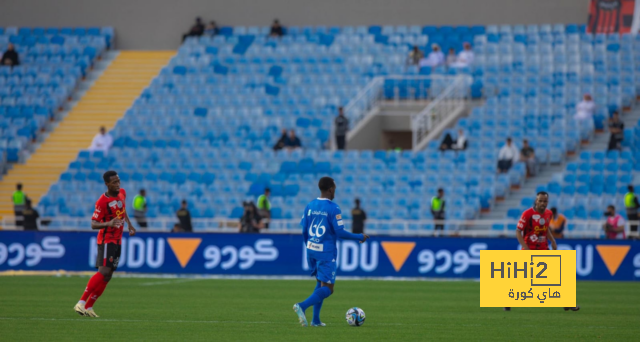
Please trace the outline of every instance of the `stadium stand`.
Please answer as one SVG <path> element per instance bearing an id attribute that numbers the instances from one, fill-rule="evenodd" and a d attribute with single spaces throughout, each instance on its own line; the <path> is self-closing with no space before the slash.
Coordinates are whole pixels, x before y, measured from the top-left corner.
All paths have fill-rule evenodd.
<path id="1" fill-rule="evenodd" d="M 176 52 L 170 51 L 126 51 L 112 52 L 105 53 L 83 82 L 82 89 L 90 86 L 90 90 L 73 95 L 80 100 L 72 102 L 72 107 L 48 134 L 47 138 L 42 141 L 36 151 L 23 163 L 15 164 L 3 178 L 0 184 L 0 194 L 11 195 L 17 182 L 23 183 L 29 197 L 36 203 L 45 195 L 52 183 L 58 180 L 60 174 L 66 170 L 69 163 L 77 157 L 78 151 L 87 148 L 90 144 L 99 127 L 112 128 L 143 90 Z M 0 202 L 0 215 L 4 216 L 13 213 L 10 203 Z"/>
<path id="2" fill-rule="evenodd" d="M 508 196 L 511 186 L 523 183 L 526 168 L 518 163 L 508 174 L 496 176 L 497 151 L 508 135 L 519 145 L 525 137 L 531 142 L 541 163 L 563 163 L 568 153 L 579 152 L 581 142 L 591 139 L 593 132 L 573 120 L 574 107 L 584 92 L 592 93 L 599 109 L 595 121 L 598 130 L 611 109 L 629 108 L 635 103 L 636 89 L 634 60 L 640 43 L 633 35 L 588 35 L 577 25 L 506 25 L 465 27 L 431 26 L 290 27 L 281 39 L 267 38 L 262 27 L 226 27 L 218 37 L 189 38 L 171 61 L 120 120 L 114 130 L 115 144 L 108 156 L 82 151 L 39 204 L 46 216 L 86 217 L 93 208 L 91 198 L 103 188 L 99 174 L 107 168 L 117 169 L 130 190 L 145 188 L 149 196 L 149 218 L 173 216 L 182 198 L 190 201 L 193 218 L 240 217 L 242 199 L 260 195 L 266 186 L 272 189 L 273 218 L 296 219 L 296 210 L 315 195 L 317 174 L 332 174 L 340 186 L 338 203 L 348 209 L 354 197 L 363 198 L 363 206 L 371 208 L 369 217 L 389 221 L 378 228 L 395 230 L 393 219 L 410 220 L 431 219 L 428 200 L 439 186 L 445 188 L 449 205 L 448 219 L 477 219 L 481 209 L 490 209 L 495 198 Z M 470 146 L 466 152 L 438 152 L 436 141 L 421 152 L 353 151 L 326 151 L 332 119 L 337 107 L 345 104 L 375 76 L 392 74 L 419 75 L 459 73 L 473 75 L 472 97 L 486 99 L 484 105 L 473 109 L 470 116 L 459 120 L 451 133 L 461 128 L 468 132 Z M 435 43 L 460 50 L 463 42 L 473 41 L 476 63 L 467 69 L 421 68 L 405 65 L 406 54 L 414 43 L 422 47 Z M 271 150 L 281 128 L 295 128 L 305 149 L 288 152 Z M 631 153 L 619 155 L 621 174 L 628 174 Z M 385 95 L 393 98 L 395 83 L 385 84 Z M 73 200 L 60 192 L 60 188 L 74 189 Z M 88 203 L 78 208 L 71 203 Z M 430 223 L 418 228 L 431 229 Z"/>
<path id="3" fill-rule="evenodd" d="M 4 52 L 9 44 L 13 44 L 20 57 L 20 65 L 14 67 L 0 66 L 0 154 L 4 155 L 6 161 L 12 163 L 20 161 L 20 152 L 27 149 L 71 95 L 79 81 L 86 73 L 93 63 L 110 45 L 114 36 L 112 28 L 56 28 L 0 27 L 0 51 Z"/>

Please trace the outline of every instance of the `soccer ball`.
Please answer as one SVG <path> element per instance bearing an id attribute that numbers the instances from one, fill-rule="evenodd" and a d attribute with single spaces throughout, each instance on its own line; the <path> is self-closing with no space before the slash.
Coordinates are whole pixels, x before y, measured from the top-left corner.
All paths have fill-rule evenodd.
<path id="1" fill-rule="evenodd" d="M 353 307 L 348 310 L 346 314 L 346 320 L 349 325 L 354 326 L 360 326 L 364 324 L 365 320 L 365 312 L 361 309 L 357 307 Z"/>

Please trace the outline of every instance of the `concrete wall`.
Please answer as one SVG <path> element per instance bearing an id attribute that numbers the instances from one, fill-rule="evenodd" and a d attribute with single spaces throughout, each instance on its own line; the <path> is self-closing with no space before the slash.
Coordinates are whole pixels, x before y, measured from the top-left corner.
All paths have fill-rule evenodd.
<path id="1" fill-rule="evenodd" d="M 354 150 L 365 150 L 390 149 L 389 140 L 393 140 L 394 144 L 405 149 L 411 149 L 411 139 L 412 135 L 411 128 L 411 112 L 390 114 L 387 110 L 374 109 L 368 116 L 351 131 L 347 134 L 347 149 Z"/>
<path id="2" fill-rule="evenodd" d="M 350 131 L 347 136 L 347 142 L 346 146 L 348 150 L 374 150 L 381 149 L 383 137 L 382 132 L 382 116 L 378 114 L 380 110 L 374 109 L 363 121 L 358 124 L 357 128 Z"/>
<path id="3" fill-rule="evenodd" d="M 182 0 L 23 0 L 16 1 L 0 0 L 0 26 L 115 26 L 118 37 L 116 46 L 121 49 L 175 49 L 179 46 L 181 34 L 187 30 L 195 17 L 200 16 L 207 20 L 215 20 L 221 25 L 269 25 L 274 18 L 279 18 L 284 25 L 366 25 L 373 24 L 440 25 L 564 23 L 586 23 L 589 0 L 447 0 L 443 1 L 423 0 Z"/>

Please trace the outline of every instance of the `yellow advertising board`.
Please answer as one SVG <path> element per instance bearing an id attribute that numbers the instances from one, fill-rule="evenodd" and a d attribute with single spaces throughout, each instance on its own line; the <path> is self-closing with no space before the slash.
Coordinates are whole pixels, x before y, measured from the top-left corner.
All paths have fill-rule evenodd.
<path id="1" fill-rule="evenodd" d="M 574 250 L 555 251 L 551 250 L 523 250 L 519 251 L 481 250 L 480 255 L 480 307 L 576 307 L 576 255 Z"/>

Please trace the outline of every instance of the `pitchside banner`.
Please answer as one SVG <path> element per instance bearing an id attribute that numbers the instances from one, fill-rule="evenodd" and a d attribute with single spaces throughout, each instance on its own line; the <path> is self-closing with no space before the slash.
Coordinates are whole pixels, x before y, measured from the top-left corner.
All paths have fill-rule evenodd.
<path id="1" fill-rule="evenodd" d="M 122 253 L 118 272 L 190 274 L 281 276 L 303 276 L 309 274 L 301 234 L 181 234 L 139 232 L 135 237 L 123 238 Z M 518 250 L 519 246 L 515 239 L 425 238 L 374 236 L 364 244 L 353 241 L 343 241 L 339 243 L 338 276 L 459 278 L 478 279 L 480 275 L 480 250 Z M 0 271 L 11 270 L 49 270 L 90 271 L 94 269 L 97 250 L 95 232 L 36 232 L 0 231 Z M 558 240 L 560 250 L 575 250 L 577 279 L 606 280 L 640 280 L 640 242 L 603 240 Z"/>

